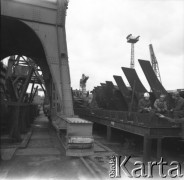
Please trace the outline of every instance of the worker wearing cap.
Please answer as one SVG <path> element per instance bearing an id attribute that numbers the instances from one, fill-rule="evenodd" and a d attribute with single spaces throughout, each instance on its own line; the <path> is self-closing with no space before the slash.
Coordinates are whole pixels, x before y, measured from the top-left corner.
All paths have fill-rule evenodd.
<path id="1" fill-rule="evenodd" d="M 167 104 L 165 99 L 165 95 L 163 94 L 161 94 L 159 98 L 155 100 L 154 105 L 155 111 L 159 113 L 166 113 L 167 111 Z"/>
<path id="2" fill-rule="evenodd" d="M 183 118 L 184 116 L 184 98 L 181 97 L 179 93 L 180 92 L 174 92 L 172 95 L 172 97 L 175 101 L 175 105 L 173 109 L 171 109 L 171 112 L 173 112 L 175 118 Z"/>
<path id="3" fill-rule="evenodd" d="M 150 99 L 150 96 L 148 92 L 146 92 L 145 94 L 144 92 L 144 97 L 143 98 L 139 100 L 138 107 L 138 112 L 144 113 L 147 112 L 151 112 L 149 111 L 153 108 L 151 108 L 151 103 L 149 97 Z"/>

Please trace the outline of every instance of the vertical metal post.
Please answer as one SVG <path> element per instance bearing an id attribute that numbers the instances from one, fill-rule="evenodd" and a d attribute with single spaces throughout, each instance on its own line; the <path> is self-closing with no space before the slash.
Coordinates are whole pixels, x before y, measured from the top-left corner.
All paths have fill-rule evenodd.
<path id="1" fill-rule="evenodd" d="M 132 94 L 131 101 L 129 109 L 129 117 L 132 111 L 132 107 L 134 102 L 134 98 L 135 90 L 136 81 L 134 79 L 134 82 Z"/>
<path id="2" fill-rule="evenodd" d="M 30 79 L 31 79 L 33 72 L 33 67 L 31 67 L 31 69 L 29 71 L 28 77 L 27 77 L 25 82 L 23 86 L 23 89 L 22 90 L 18 101 L 19 103 L 23 101 L 23 99 L 28 87 Z"/>
<path id="3" fill-rule="evenodd" d="M 32 98 L 34 85 L 35 83 L 33 81 L 31 91 L 29 99 L 29 103 L 30 103 Z"/>
<path id="4" fill-rule="evenodd" d="M 17 142 L 19 142 L 21 140 L 20 131 L 20 125 L 19 121 L 20 115 L 20 106 L 18 105 L 16 106 L 14 106 L 12 114 L 12 124 L 11 128 L 10 135 L 12 139 L 12 141 Z"/>
<path id="5" fill-rule="evenodd" d="M 15 59 L 14 56 L 11 56 L 8 61 L 8 65 L 6 75 L 6 79 L 12 75 L 12 69 L 14 62 Z"/>
<path id="6" fill-rule="evenodd" d="M 157 160 L 161 160 L 160 159 L 162 155 L 162 138 L 158 138 L 157 141 Z"/>
<path id="7" fill-rule="evenodd" d="M 63 11 L 60 10 L 64 7 L 66 7 L 61 0 L 58 0 L 57 3 L 58 8 L 57 9 L 57 18 L 56 31 L 57 35 L 58 53 L 60 69 L 60 73 L 62 93 L 63 111 L 64 115 L 68 116 L 72 116 L 74 115 L 72 98 L 71 89 L 71 85 L 69 68 L 68 59 L 67 45 L 66 40 L 65 23 L 65 10 Z M 61 24 L 62 23 L 65 25 L 61 28 L 60 26 L 57 25 Z M 61 44 L 62 42 L 62 46 Z"/>
<path id="8" fill-rule="evenodd" d="M 30 102 L 32 103 L 32 101 L 33 101 L 38 89 L 38 86 L 37 86 L 32 97 Z"/>
<path id="9" fill-rule="evenodd" d="M 112 128 L 109 126 L 107 126 L 107 140 L 110 141 L 111 139 Z"/>
<path id="10" fill-rule="evenodd" d="M 151 157 L 151 150 L 152 140 L 148 135 L 144 135 L 143 150 L 143 160 L 145 163 L 149 161 Z"/>
<path id="11" fill-rule="evenodd" d="M 134 43 L 131 43 L 131 57 L 130 68 L 134 68 Z"/>

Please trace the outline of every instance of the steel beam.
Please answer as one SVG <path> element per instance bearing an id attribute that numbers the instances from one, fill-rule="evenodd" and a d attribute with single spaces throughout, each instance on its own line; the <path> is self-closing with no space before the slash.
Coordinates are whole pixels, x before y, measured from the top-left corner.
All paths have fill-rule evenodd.
<path id="1" fill-rule="evenodd" d="M 162 85 L 160 81 L 158 79 L 149 61 L 144 60 L 140 60 L 140 59 L 138 60 L 145 75 L 152 90 L 154 94 L 157 98 L 161 95 L 159 94 L 166 94 L 167 96 L 167 91 L 165 89 Z"/>
<path id="2" fill-rule="evenodd" d="M 129 104 L 131 100 L 131 96 L 130 92 L 124 82 L 121 76 L 117 76 L 115 75 L 113 76 L 118 86 L 120 91 L 124 98 L 128 106 L 128 104 Z"/>
<path id="3" fill-rule="evenodd" d="M 140 99 L 140 97 L 143 93 L 147 91 L 146 89 L 143 85 L 138 76 L 135 70 L 136 69 L 122 67 L 122 69 L 131 87 L 131 88 L 135 90 L 135 94 L 138 99 Z"/>
<path id="4" fill-rule="evenodd" d="M 143 93 L 141 92 L 145 92 L 147 91 L 145 87 L 144 87 L 137 74 L 135 70 L 135 69 L 128 68 L 124 67 L 122 67 L 122 69 L 125 75 L 126 76 L 129 83 L 133 90 L 134 84 L 135 81 L 135 91 L 139 92 Z"/>
<path id="5" fill-rule="evenodd" d="M 29 83 L 33 73 L 33 68 L 31 67 L 29 71 L 29 73 L 23 86 L 23 88 L 21 92 L 20 96 L 18 100 L 18 102 L 22 102 L 25 94 L 27 90 Z"/>
<path id="6" fill-rule="evenodd" d="M 31 104 L 32 102 L 33 101 L 38 89 L 38 86 L 37 86 L 34 92 L 34 93 L 31 98 Z"/>

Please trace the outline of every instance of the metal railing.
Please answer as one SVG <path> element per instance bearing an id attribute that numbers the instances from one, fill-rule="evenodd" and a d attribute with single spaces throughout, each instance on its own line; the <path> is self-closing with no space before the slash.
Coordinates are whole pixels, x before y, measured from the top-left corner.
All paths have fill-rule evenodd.
<path id="1" fill-rule="evenodd" d="M 131 112 L 131 113 L 127 111 L 116 111 L 100 109 L 91 109 L 78 108 L 74 109 L 76 115 L 78 115 L 89 120 L 91 118 L 95 118 L 103 120 L 112 121 L 122 123 L 126 123 L 134 125 L 147 127 L 152 128 L 164 128 L 180 126 L 180 124 L 173 123 L 168 121 L 168 120 L 163 118 L 159 118 L 154 112 L 146 113 Z"/>

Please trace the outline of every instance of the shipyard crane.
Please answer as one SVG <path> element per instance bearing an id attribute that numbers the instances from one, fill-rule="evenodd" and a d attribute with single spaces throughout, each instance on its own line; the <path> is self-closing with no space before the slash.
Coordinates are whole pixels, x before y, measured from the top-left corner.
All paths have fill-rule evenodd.
<path id="1" fill-rule="evenodd" d="M 151 64 L 154 71 L 156 75 L 160 82 L 161 82 L 161 78 L 159 68 L 157 59 L 154 52 L 152 44 L 149 44 L 150 55 L 151 59 Z"/>
<path id="2" fill-rule="evenodd" d="M 129 34 L 126 38 L 128 43 L 131 43 L 131 55 L 130 68 L 134 68 L 134 44 L 139 41 L 139 37 L 141 36 L 134 37 L 134 36 L 131 35 L 133 34 Z"/>

